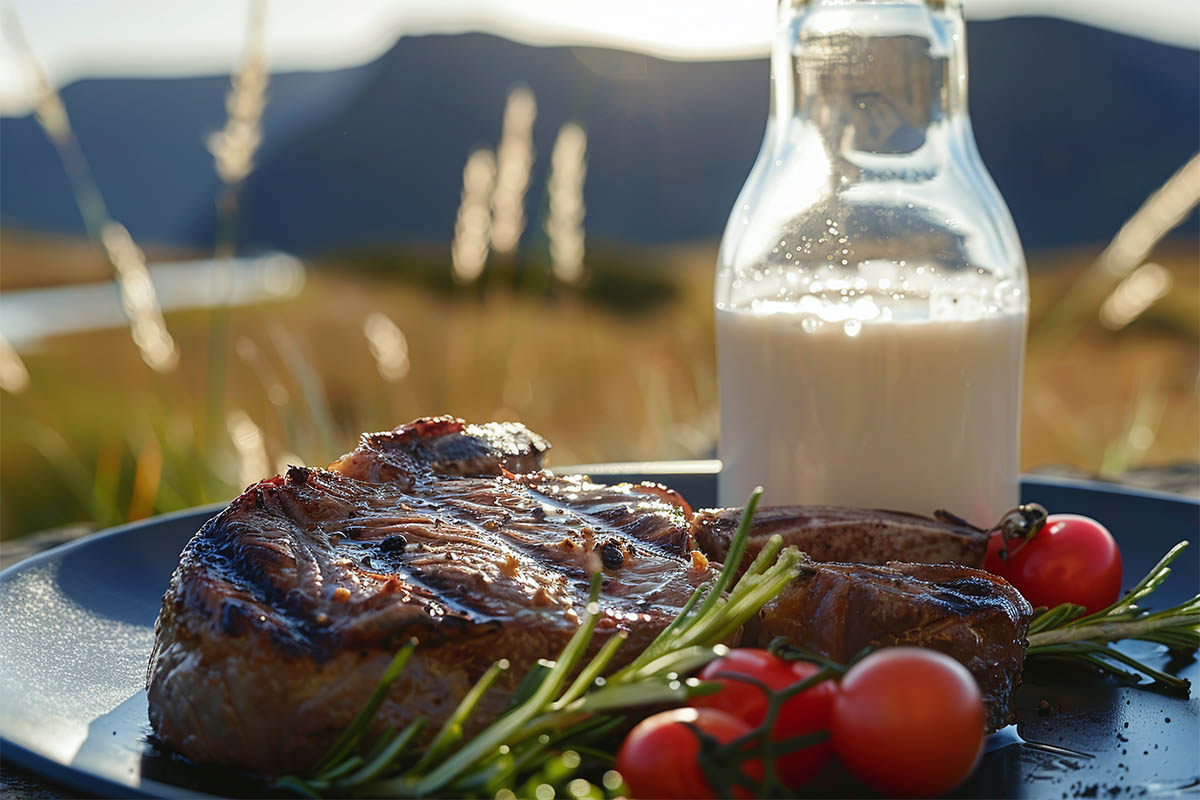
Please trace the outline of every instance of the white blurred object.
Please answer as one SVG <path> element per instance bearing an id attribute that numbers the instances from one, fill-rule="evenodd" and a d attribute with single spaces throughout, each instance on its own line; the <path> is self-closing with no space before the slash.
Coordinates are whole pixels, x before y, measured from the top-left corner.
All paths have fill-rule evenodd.
<path id="1" fill-rule="evenodd" d="M 513 89 L 509 94 L 504 114 L 501 138 L 496 155 L 497 166 L 495 187 L 492 196 L 491 246 L 497 253 L 510 253 L 516 249 L 525 226 L 524 200 L 535 155 L 532 133 L 533 124 L 536 117 L 536 101 L 531 90 L 524 86 Z"/>
<path id="2" fill-rule="evenodd" d="M 126 228 L 120 223 L 109 221 L 101 232 L 101 241 L 116 272 L 122 308 L 130 326 L 132 337 L 146 363 L 157 372 L 169 372 L 177 366 L 179 357 L 174 341 L 166 327 L 154 284 L 146 268 L 144 253 L 133 241 Z"/>
<path id="3" fill-rule="evenodd" d="M 1097 263 L 1105 278 L 1114 279 L 1126 276 L 1149 255 L 1154 246 L 1168 233 L 1181 223 L 1200 202 L 1200 153 L 1197 153 L 1152 194 L 1124 224 L 1100 256 Z"/>
<path id="4" fill-rule="evenodd" d="M 226 422 L 228 431 L 238 456 L 238 483 L 244 487 L 270 476 L 269 463 L 263 433 L 246 412 L 236 408 L 228 414 Z"/>
<path id="5" fill-rule="evenodd" d="M 266 101 L 266 92 L 269 82 L 269 72 L 264 51 L 263 41 L 266 28 L 265 11 L 265 0 L 256 0 L 250 8 L 249 40 L 242 62 L 231 76 L 231 87 L 226 96 L 227 121 L 223 129 L 212 134 L 207 139 L 207 147 L 214 157 L 217 174 L 226 184 L 237 184 L 244 180 L 253 169 L 255 155 L 262 141 L 261 123 Z"/>
<path id="6" fill-rule="evenodd" d="M 28 388 L 30 378 L 26 366 L 20 357 L 4 337 L 0 335 L 0 388 L 11 394 L 18 394 Z"/>
<path id="7" fill-rule="evenodd" d="M 363 330 L 380 374 L 387 381 L 396 382 L 402 379 L 408 374 L 410 367 L 409 352 L 406 338 L 398 326 L 386 315 L 380 312 L 372 312 L 364 319 Z"/>
<path id="8" fill-rule="evenodd" d="M 1173 277 L 1166 268 L 1156 263 L 1151 262 L 1142 265 L 1121 281 L 1103 303 L 1099 312 L 1100 323 L 1110 330 L 1119 330 L 1133 321 L 1152 305 L 1170 292 L 1173 284 Z"/>
<path id="9" fill-rule="evenodd" d="M 583 188 L 586 175 L 586 152 L 587 136 L 582 127 L 575 123 L 567 123 L 560 129 L 552 151 L 550 176 L 548 180 L 549 212 L 544 225 L 548 238 L 553 275 L 566 284 L 577 284 L 583 278 L 584 234 L 582 225 L 585 214 Z"/>
<path id="10" fill-rule="evenodd" d="M 464 168 L 462 193 L 451 249 L 453 277 L 459 283 L 470 283 L 477 279 L 484 269 L 489 251 L 492 219 L 491 205 L 497 170 L 495 157 L 489 149 L 478 149 L 470 155 Z"/>
<path id="11" fill-rule="evenodd" d="M 149 284 L 157 295 L 159 313 L 180 310 L 228 305 L 235 306 L 290 298 L 299 293 L 305 281 L 304 268 L 297 258 L 280 253 L 272 253 L 256 258 L 241 258 L 222 263 L 201 260 L 158 264 L 142 269 L 145 277 L 137 277 L 134 297 L 144 297 L 143 291 Z M 0 296 L 0 333 L 17 349 L 29 348 L 48 336 L 124 326 L 127 322 L 122 307 L 122 295 L 112 281 L 3 292 Z M 219 274 L 228 279 L 228 286 L 213 279 Z"/>
<path id="12" fill-rule="evenodd" d="M 337 5 L 319 0 L 290 0 L 271 16 L 266 33 L 266 56 L 275 71 L 324 70 L 360 65 L 379 57 L 402 35 L 485 32 L 532 44 L 598 46 L 630 50 L 667 58 L 745 58 L 766 56 L 775 19 L 775 0 L 608 0 L 588 3 L 571 0 L 363 0 Z M 228 73 L 241 56 L 248 0 L 211 0 L 205 3 L 186 3 L 175 0 L 113 0 L 83 3 L 72 0 L 11 0 L 32 48 L 57 88 L 82 78 L 154 75 L 158 77 Z M 1200 20 L 1196 0 L 1142 0 L 1134 7 L 1122 0 L 967 0 L 968 19 L 990 19 L 1020 16 L 1053 16 L 1184 47 L 1200 48 Z M 24 72 L 12 52 L 0 47 L 0 115 L 28 114 L 32 97 Z"/>

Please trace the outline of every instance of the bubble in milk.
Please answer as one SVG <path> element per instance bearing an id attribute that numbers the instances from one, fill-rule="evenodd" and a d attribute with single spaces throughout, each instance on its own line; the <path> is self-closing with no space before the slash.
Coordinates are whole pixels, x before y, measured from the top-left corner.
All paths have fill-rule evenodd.
<path id="1" fill-rule="evenodd" d="M 843 326 L 844 331 L 847 336 L 852 337 L 858 336 L 862 329 L 862 322 L 856 319 L 850 319 L 845 322 Z"/>
<path id="2" fill-rule="evenodd" d="M 1024 291 L 1019 281 L 1005 280 L 998 283 L 993 292 L 993 297 L 1000 310 L 1006 313 L 1018 313 L 1024 311 Z"/>

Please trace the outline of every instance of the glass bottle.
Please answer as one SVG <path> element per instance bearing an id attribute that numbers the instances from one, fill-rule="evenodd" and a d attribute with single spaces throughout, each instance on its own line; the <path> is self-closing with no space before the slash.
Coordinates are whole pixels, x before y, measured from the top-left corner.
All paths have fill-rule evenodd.
<path id="1" fill-rule="evenodd" d="M 968 115 L 965 25 L 957 0 L 781 0 L 772 57 L 772 104 L 762 149 L 729 219 L 718 256 L 715 296 L 721 411 L 719 502 L 740 506 L 756 484 L 766 487 L 764 502 L 867 506 L 928 514 L 941 507 L 986 527 L 1018 501 L 1020 402 L 1029 286 L 1022 251 L 1011 216 L 978 155 Z"/>

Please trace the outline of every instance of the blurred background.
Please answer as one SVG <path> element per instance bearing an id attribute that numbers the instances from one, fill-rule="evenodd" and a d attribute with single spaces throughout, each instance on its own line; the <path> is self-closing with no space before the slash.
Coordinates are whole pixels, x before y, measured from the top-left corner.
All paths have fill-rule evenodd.
<path id="1" fill-rule="evenodd" d="M 728 212 L 757 153 L 766 120 L 774 0 L 612 0 L 603 3 L 493 0 L 328 3 L 219 0 L 208 2 L 17 0 L 3 7 L 0 86 L 0 535 L 7 542 L 49 528 L 79 531 L 232 497 L 242 487 L 289 464 L 324 464 L 353 446 L 359 433 L 438 413 L 524 422 L 554 442 L 553 463 L 712 457 L 718 424 L 711 290 L 716 249 Z M 967 0 L 971 113 L 981 153 L 1015 218 L 1030 264 L 1033 304 L 1024 398 L 1023 467 L 1137 481 L 1148 466 L 1159 488 L 1200 494 L 1200 268 L 1196 204 L 1200 196 L 1200 17 L 1190 0 L 1060 2 L 1051 17 L 1029 0 Z"/>

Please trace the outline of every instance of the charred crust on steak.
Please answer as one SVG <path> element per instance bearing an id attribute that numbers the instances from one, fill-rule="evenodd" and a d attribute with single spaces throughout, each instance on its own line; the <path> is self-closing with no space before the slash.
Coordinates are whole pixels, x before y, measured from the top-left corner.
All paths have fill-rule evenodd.
<path id="1" fill-rule="evenodd" d="M 547 441 L 518 423 L 498 422 L 472 426 L 453 416 L 423 418 L 388 432 L 364 434 L 357 449 L 335 463 L 334 467 L 343 473 L 375 481 L 382 479 L 402 482 L 416 468 L 452 476 L 493 475 L 500 476 L 506 473 L 526 473 L 540 470 L 545 453 L 551 447 Z"/>
<path id="2" fill-rule="evenodd" d="M 469 686 L 499 654 L 509 659 L 517 679 L 539 658 L 554 657 L 575 631 L 588 598 L 590 558 L 614 571 L 604 583 L 602 604 L 606 612 L 593 648 L 619 629 L 631 637 L 614 666 L 647 645 L 713 572 L 697 569 L 683 504 L 634 486 L 600 486 L 581 476 L 558 477 L 540 470 L 547 443 L 514 422 L 474 426 L 442 416 L 362 437 L 359 446 L 326 469 L 299 466 L 249 487 L 189 541 L 163 600 L 148 677 L 150 719 L 159 738 L 197 760 L 231 762 L 273 774 L 300 768 L 318 758 L 365 700 L 398 647 L 413 637 L 421 644 L 379 717 L 381 724 L 404 724 L 419 712 L 437 729 Z M 481 718 L 503 709 L 487 707 Z"/>
<path id="3" fill-rule="evenodd" d="M 393 534 L 386 537 L 379 542 L 379 552 L 387 554 L 403 553 L 408 544 L 407 538 L 401 534 Z"/>
<path id="4" fill-rule="evenodd" d="M 624 562 L 624 556 L 619 545 L 615 542 L 611 541 L 607 541 L 600 547 L 601 561 L 605 569 L 615 570 L 620 568 Z"/>
<path id="5" fill-rule="evenodd" d="M 247 629 L 247 615 L 237 602 L 227 600 L 222 606 L 221 619 L 221 629 L 230 636 L 239 636 Z"/>

